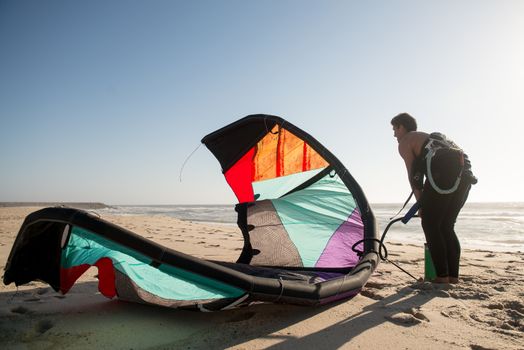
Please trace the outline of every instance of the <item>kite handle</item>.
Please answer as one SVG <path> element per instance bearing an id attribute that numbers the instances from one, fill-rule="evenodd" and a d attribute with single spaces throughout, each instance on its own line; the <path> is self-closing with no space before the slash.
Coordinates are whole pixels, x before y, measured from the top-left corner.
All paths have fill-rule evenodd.
<path id="1" fill-rule="evenodd" d="M 415 215 L 420 208 L 421 206 L 419 202 L 416 202 L 402 218 L 401 220 L 403 224 L 407 224 L 410 220 L 412 217 L 416 217 Z"/>

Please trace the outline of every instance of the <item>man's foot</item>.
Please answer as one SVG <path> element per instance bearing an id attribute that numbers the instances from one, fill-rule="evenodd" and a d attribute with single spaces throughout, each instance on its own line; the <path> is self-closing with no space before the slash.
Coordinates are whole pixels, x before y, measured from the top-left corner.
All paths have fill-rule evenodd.
<path id="1" fill-rule="evenodd" d="M 449 279 L 449 283 L 454 284 L 458 284 L 459 282 L 459 278 L 457 277 L 448 277 Z"/>
<path id="2" fill-rule="evenodd" d="M 448 277 L 437 277 L 430 281 L 432 283 L 439 283 L 441 284 L 446 283 L 450 283 L 450 278 Z"/>

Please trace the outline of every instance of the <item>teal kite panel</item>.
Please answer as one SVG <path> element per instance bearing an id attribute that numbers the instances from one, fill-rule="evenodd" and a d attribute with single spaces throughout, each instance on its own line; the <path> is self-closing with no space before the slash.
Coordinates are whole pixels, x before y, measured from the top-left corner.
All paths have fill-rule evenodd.
<path id="1" fill-rule="evenodd" d="M 243 295 L 244 291 L 219 281 L 198 275 L 179 268 L 164 264 L 156 268 L 150 265 L 151 259 L 131 249 L 127 248 L 84 229 L 73 226 L 67 246 L 63 249 L 61 259 L 62 268 L 68 268 L 84 264 L 94 265 L 100 258 L 107 257 L 112 260 L 114 268 L 126 275 L 143 290 L 162 298 L 174 300 L 199 300 L 229 298 L 234 298 Z"/>
<path id="2" fill-rule="evenodd" d="M 271 200 L 289 236 L 297 248 L 305 267 L 314 267 L 332 235 L 345 222 L 356 207 L 356 200 L 336 173 L 332 178 L 329 174 L 307 188 L 277 199 Z"/>
<path id="3" fill-rule="evenodd" d="M 271 199 L 278 198 L 310 179 L 325 169 L 325 168 L 316 169 L 293 174 L 256 182 L 251 183 L 257 200 Z"/>

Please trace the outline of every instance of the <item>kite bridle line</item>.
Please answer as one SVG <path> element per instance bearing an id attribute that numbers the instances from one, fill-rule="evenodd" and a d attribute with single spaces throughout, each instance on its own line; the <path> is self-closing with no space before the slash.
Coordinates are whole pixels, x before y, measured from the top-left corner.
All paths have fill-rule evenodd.
<path id="1" fill-rule="evenodd" d="M 414 279 L 414 280 L 419 281 L 418 279 L 399 265 L 388 258 L 388 252 L 384 242 L 385 237 L 390 227 L 395 223 L 404 219 L 405 219 L 405 215 L 404 217 L 398 218 L 390 221 L 386 227 L 382 235 L 380 240 L 375 238 L 365 238 L 356 242 L 351 248 L 359 257 L 363 255 L 363 251 L 356 249 L 356 246 L 366 241 L 378 242 L 379 248 L 378 252 L 373 250 L 371 251 L 377 254 L 382 261 L 388 262 L 392 264 L 400 270 L 408 275 Z M 419 217 L 418 215 L 414 215 L 410 217 Z"/>
<path id="2" fill-rule="evenodd" d="M 202 143 L 199 143 L 199 144 L 186 158 L 181 167 L 179 177 L 179 181 L 182 182 L 182 173 L 185 166 L 188 161 L 199 148 L 201 147 Z"/>

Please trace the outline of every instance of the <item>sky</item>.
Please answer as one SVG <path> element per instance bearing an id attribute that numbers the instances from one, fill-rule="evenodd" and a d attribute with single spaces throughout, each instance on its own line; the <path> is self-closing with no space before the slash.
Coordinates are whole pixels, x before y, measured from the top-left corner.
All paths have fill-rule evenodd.
<path id="1" fill-rule="evenodd" d="M 462 146 L 470 158 L 479 181 L 470 194 L 470 202 L 524 201 L 524 168 L 520 142 L 524 137 L 524 0 L 374 1 L 251 0 L 196 1 L 54 1 L 0 0 L 0 201 L 103 202 L 109 204 L 230 204 L 236 199 L 224 180 L 219 163 L 204 146 L 198 147 L 203 136 L 246 115 L 260 113 L 278 115 L 311 134 L 340 159 L 361 186 L 371 203 L 402 203 L 410 192 L 405 170 L 389 120 L 399 112 L 408 112 L 418 119 L 419 131 L 440 131 Z"/>

